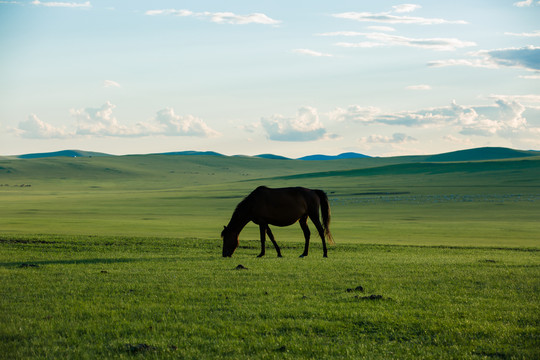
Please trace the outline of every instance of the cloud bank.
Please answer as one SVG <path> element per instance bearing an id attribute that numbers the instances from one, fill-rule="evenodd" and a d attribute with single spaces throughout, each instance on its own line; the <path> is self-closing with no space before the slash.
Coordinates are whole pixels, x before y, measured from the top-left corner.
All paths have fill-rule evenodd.
<path id="1" fill-rule="evenodd" d="M 524 113 L 528 108 L 519 101 L 519 97 L 493 95 L 494 103 L 490 105 L 470 106 L 458 105 L 455 101 L 449 106 L 431 108 L 412 111 L 407 111 L 391 113 L 384 113 L 379 108 L 369 107 L 352 106 L 346 109 L 339 108 L 330 113 L 331 119 L 341 122 L 349 122 L 370 125 L 378 124 L 394 126 L 425 128 L 451 128 L 463 135 L 471 135 L 487 137 L 497 135 L 503 137 L 511 137 L 513 133 L 520 131 L 529 131 L 534 128 L 528 123 Z"/>
<path id="2" fill-rule="evenodd" d="M 201 119 L 191 115 L 183 116 L 176 114 L 172 108 L 166 108 L 158 111 L 151 120 L 133 125 L 124 125 L 119 122 L 112 112 L 117 107 L 111 102 L 107 102 L 98 108 L 71 109 L 70 113 L 76 124 L 74 130 L 68 131 L 64 128 L 58 128 L 41 120 L 35 114 L 31 114 L 27 120 L 20 122 L 15 132 L 22 137 L 36 139 L 60 139 L 82 137 L 135 137 L 158 136 L 184 136 L 205 138 L 216 137 L 221 134 L 211 128 Z"/>

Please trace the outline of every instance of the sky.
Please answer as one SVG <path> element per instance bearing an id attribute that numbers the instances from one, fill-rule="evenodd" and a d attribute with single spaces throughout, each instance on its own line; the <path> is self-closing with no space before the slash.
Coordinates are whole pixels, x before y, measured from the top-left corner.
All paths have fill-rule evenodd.
<path id="1" fill-rule="evenodd" d="M 498 146 L 540 151 L 540 1 L 461 0 L 449 1 L 354 1 L 274 0 L 184 1 L 92 0 L 86 1 L 0 0 L 0 156 L 73 149 L 102 152 L 119 155 L 194 150 L 249 155 L 272 153 L 289 157 L 357 152 L 372 156 L 431 154 L 484 146 Z"/>

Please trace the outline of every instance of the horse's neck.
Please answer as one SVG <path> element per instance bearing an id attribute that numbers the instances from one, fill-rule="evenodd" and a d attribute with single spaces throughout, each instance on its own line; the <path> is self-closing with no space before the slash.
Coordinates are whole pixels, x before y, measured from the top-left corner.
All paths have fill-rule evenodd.
<path id="1" fill-rule="evenodd" d="M 237 210 L 233 214 L 229 223 L 227 227 L 238 233 L 240 233 L 242 230 L 247 224 L 251 219 L 245 213 L 245 212 Z"/>

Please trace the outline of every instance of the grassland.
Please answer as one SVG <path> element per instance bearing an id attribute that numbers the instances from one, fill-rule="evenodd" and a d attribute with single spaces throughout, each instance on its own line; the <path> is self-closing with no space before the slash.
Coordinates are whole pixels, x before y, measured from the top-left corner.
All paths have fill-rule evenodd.
<path id="1" fill-rule="evenodd" d="M 540 357 L 539 303 L 540 285 L 540 157 L 470 162 L 435 162 L 426 158 L 355 159 L 320 162 L 203 156 L 155 156 L 31 159 L 0 159 L 0 354 L 6 358 L 292 358 L 385 358 L 527 359 Z M 332 230 L 338 244 L 329 249 L 329 259 L 323 259 L 320 243 L 314 239 L 309 258 L 298 259 L 303 243 L 298 226 L 272 229 L 285 257 L 279 260 L 271 248 L 264 259 L 256 259 L 259 249 L 257 228 L 249 225 L 241 235 L 241 245 L 231 260 L 221 258 L 219 233 L 237 203 L 252 189 L 261 186 L 306 186 L 327 190 L 333 211 Z M 235 269 L 240 263 L 248 269 Z"/>

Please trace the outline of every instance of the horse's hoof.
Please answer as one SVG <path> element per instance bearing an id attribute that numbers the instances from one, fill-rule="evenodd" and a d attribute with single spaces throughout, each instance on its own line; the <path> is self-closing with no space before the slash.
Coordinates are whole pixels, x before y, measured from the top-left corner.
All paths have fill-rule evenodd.
<path id="1" fill-rule="evenodd" d="M 256 257 L 259 258 L 260 258 L 264 256 L 264 254 L 260 254 Z"/>
<path id="2" fill-rule="evenodd" d="M 307 256 L 308 255 L 303 254 L 298 257 L 303 258 Z"/>
<path id="3" fill-rule="evenodd" d="M 281 258 L 282 258 L 282 255 L 280 254 L 276 257 Z"/>

